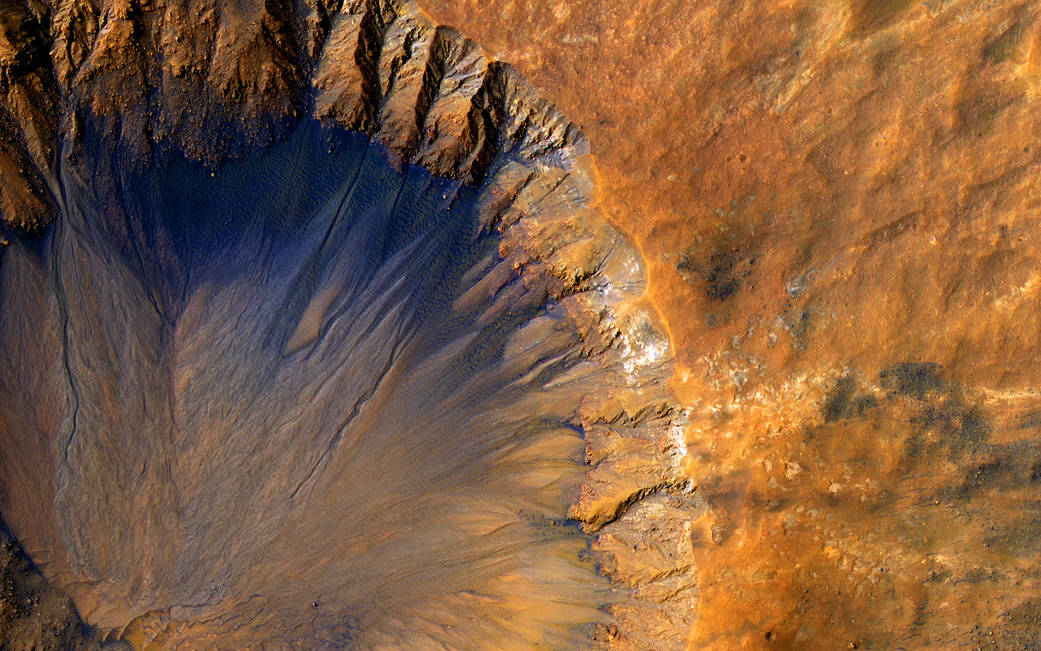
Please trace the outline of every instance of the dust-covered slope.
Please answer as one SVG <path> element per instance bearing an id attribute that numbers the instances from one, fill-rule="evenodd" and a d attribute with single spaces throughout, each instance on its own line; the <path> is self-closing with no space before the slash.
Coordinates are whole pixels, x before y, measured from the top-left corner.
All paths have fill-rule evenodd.
<path id="1" fill-rule="evenodd" d="M 677 468 L 684 419 L 662 387 L 671 367 L 668 342 L 645 303 L 641 257 L 598 215 L 584 136 L 512 71 L 453 30 L 435 26 L 409 3 L 357 2 L 338 5 L 68 2 L 16 4 L 4 13 L 2 156 L 2 216 L 11 234 L 0 256 L 0 511 L 50 583 L 68 592 L 88 625 L 131 645 L 248 646 L 579 646 L 622 639 L 644 646 L 682 646 L 696 599 L 685 517 L 700 507 Z"/>

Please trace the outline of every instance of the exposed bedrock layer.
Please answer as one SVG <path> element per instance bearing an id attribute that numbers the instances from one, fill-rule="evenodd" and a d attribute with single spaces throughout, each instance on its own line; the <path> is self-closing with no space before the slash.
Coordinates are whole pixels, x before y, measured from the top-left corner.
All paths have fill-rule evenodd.
<path id="1" fill-rule="evenodd" d="M 13 647 L 60 647 L 77 634 L 134 646 L 483 647 L 577 646 L 618 641 L 649 647 L 683 646 L 695 610 L 688 517 L 703 507 L 679 469 L 684 419 L 662 387 L 672 368 L 669 344 L 644 298 L 642 260 L 596 211 L 585 137 L 512 71 L 451 29 L 437 27 L 407 3 L 91 3 L 5 3 L 0 18 L 0 211 L 8 232 L 0 257 L 0 510 L 36 567 L 21 557 L 16 592 L 0 596 L 14 610 L 0 639 Z M 89 629 L 59 596 L 21 599 L 36 587 L 68 593 Z"/>
<path id="2" fill-rule="evenodd" d="M 5 526 L 0 526 L 0 644 L 6 649 L 45 648 L 78 649 L 96 649 L 102 647 L 93 637 L 91 630 L 84 625 L 69 597 L 46 581 Z"/>
<path id="3" fill-rule="evenodd" d="M 672 386 L 690 421 L 686 434 L 690 472 L 709 506 L 693 524 L 700 596 L 692 645 L 698 648 L 1021 649 L 1041 646 L 1041 492 L 1041 244 L 1038 134 L 1041 130 L 1041 5 L 1033 0 L 789 0 L 679 0 L 538 2 L 533 0 L 420 0 L 422 6 L 513 64 L 588 134 L 597 161 L 599 205 L 639 246 L 647 265 L 648 293 L 668 325 L 676 361 Z"/>

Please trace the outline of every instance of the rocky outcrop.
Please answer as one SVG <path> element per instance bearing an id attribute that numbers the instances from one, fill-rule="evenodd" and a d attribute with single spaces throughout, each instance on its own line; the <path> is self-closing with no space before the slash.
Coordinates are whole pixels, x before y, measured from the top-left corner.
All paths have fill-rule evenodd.
<path id="1" fill-rule="evenodd" d="M 90 650 L 104 648 L 119 649 L 125 645 L 113 644 L 102 645 L 93 640 L 92 631 L 80 620 L 70 599 L 52 586 L 44 579 L 2 522 L 0 522 L 0 647 L 13 650 L 46 649 L 63 649 Z"/>
<path id="2" fill-rule="evenodd" d="M 1038 573 L 1035 465 L 1039 435 L 1039 302 L 1038 155 L 1041 13 L 1036 2 L 801 0 L 785 3 L 686 1 L 529 3 L 512 0 L 422 0 L 423 8 L 510 61 L 587 133 L 596 157 L 601 208 L 640 246 L 651 281 L 647 292 L 669 328 L 676 365 L 671 383 L 682 411 L 691 410 L 685 436 L 688 470 L 709 507 L 691 526 L 701 596 L 691 645 L 696 648 L 1024 648 L 1036 646 Z"/>
<path id="3" fill-rule="evenodd" d="M 262 148 L 277 139 L 294 119 L 311 114 L 368 134 L 396 153 L 402 164 L 418 164 L 441 176 L 479 184 L 497 157 L 510 156 L 533 162 L 545 156 L 581 155 L 585 144 L 579 131 L 531 90 L 507 64 L 487 60 L 478 47 L 453 29 L 437 26 L 404 2 L 265 3 L 249 8 L 211 1 L 145 6 L 133 1 L 97 5 L 85 0 L 75 0 L 50 6 L 12 3 L 4 18 L 0 83 L 8 120 L 1 124 L 12 188 L 3 218 L 10 226 L 27 232 L 48 223 L 54 214 L 52 187 L 43 182 L 56 174 L 55 148 L 64 133 L 75 133 L 78 117 L 87 112 L 102 119 L 107 136 L 128 146 L 143 163 L 158 144 L 167 143 L 195 158 L 215 164 Z"/>
<path id="4" fill-rule="evenodd" d="M 0 385 L 4 514 L 30 554 L 50 553 L 42 571 L 108 639 L 132 644 L 289 645 L 585 645 L 591 640 L 646 649 L 683 646 L 697 599 L 687 518 L 705 508 L 682 468 L 686 417 L 663 387 L 672 370 L 669 340 L 647 302 L 641 256 L 598 212 L 586 138 L 514 71 L 450 28 L 436 26 L 409 2 L 383 1 L 227 3 L 70 2 L 18 4 L 6 13 L 0 75 L 5 95 L 2 214 L 12 244 L 0 260 L 0 333 L 6 352 Z"/>
<path id="5" fill-rule="evenodd" d="M 6 223 L 22 231 L 37 231 L 52 220 L 55 208 L 47 173 L 54 164 L 60 121 L 58 117 L 60 103 L 56 90 L 48 50 L 50 41 L 44 16 L 17 2 L 5 2 L 0 11 L 0 128 L 0 210 Z"/>

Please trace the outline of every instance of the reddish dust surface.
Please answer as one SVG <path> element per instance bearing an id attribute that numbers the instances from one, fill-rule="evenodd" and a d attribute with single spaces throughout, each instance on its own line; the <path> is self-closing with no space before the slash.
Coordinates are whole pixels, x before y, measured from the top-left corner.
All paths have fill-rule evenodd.
<path id="1" fill-rule="evenodd" d="M 494 0 L 422 0 L 422 7 L 440 22 L 457 26 L 497 57 L 510 62 L 587 133 L 597 158 L 601 207 L 641 247 L 649 268 L 652 298 L 670 328 L 677 364 L 673 387 L 690 414 L 687 441 L 690 473 L 711 506 L 695 523 L 695 561 L 700 575 L 701 605 L 690 643 L 717 648 L 821 645 L 831 648 L 967 647 L 1033 644 L 1039 614 L 1037 540 L 1041 518 L 1038 378 L 1040 310 L 1038 133 L 1041 128 L 1041 10 L 1032 2 L 871 0 L 827 1 L 653 0 L 649 2 Z"/>

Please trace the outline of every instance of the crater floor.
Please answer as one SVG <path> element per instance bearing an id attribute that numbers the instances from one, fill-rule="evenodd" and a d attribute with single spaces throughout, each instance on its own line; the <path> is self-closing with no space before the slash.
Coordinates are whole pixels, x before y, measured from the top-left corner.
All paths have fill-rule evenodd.
<path id="1" fill-rule="evenodd" d="M 1039 471 L 1037 148 L 1041 15 L 1032 2 L 759 0 L 535 3 L 506 0 L 293 2 L 14 0 L 0 4 L 0 480 L 0 646 L 176 645 L 431 646 L 682 648 L 1025 648 L 1039 645 Z M 569 116 L 541 99 L 520 73 Z M 436 24 L 424 11 L 478 39 Z"/>
<path id="2" fill-rule="evenodd" d="M 660 592 L 642 595 L 625 582 L 624 558 L 685 564 L 672 550 L 685 542 L 674 515 L 702 507 L 678 468 L 677 413 L 663 385 L 672 364 L 667 337 L 647 304 L 641 257 L 597 212 L 585 137 L 508 66 L 491 60 L 455 30 L 435 26 L 408 3 L 367 2 L 334 7 L 270 6 L 254 9 L 201 3 L 186 22 L 179 7 L 18 6 L 5 15 L 7 144 L 0 161 L 20 169 L 0 198 L 8 237 L 0 254 L 0 512 L 14 536 L 4 643 L 23 647 L 102 643 L 186 647 L 577 647 L 628 637 L 668 645 L 685 636 L 696 593 L 688 569 L 662 575 Z M 646 550 L 619 552 L 625 537 L 640 536 Z M 651 615 L 625 630 L 626 618 L 640 611 Z"/>

